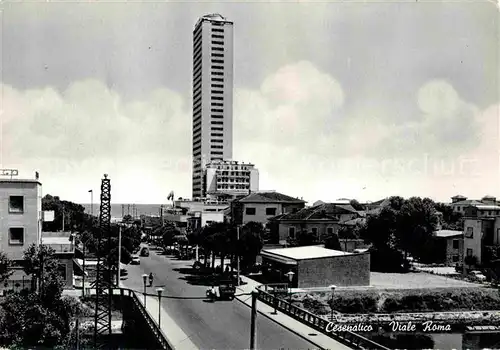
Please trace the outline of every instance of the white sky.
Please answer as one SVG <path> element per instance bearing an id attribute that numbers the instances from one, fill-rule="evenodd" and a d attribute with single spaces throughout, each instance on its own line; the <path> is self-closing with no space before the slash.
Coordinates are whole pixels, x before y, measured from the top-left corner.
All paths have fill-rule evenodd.
<path id="1" fill-rule="evenodd" d="M 235 22 L 234 160 L 253 162 L 260 171 L 260 188 L 274 190 L 313 202 L 344 197 L 373 201 L 391 195 L 426 196 L 443 201 L 458 193 L 477 199 L 488 193 L 500 197 L 499 111 L 500 15 L 494 2 L 432 2 L 416 1 L 350 2 L 237 3 L 221 2 L 132 3 L 116 2 L 65 3 L 55 2 L 24 3 L 2 2 L 0 98 L 1 142 L 0 167 L 19 169 L 21 177 L 31 177 L 38 169 L 45 192 L 78 202 L 89 202 L 88 189 L 98 191 L 102 174 L 108 173 L 112 182 L 112 202 L 163 203 L 171 190 L 183 198 L 191 195 L 191 130 L 192 28 L 200 16 L 217 11 Z"/>

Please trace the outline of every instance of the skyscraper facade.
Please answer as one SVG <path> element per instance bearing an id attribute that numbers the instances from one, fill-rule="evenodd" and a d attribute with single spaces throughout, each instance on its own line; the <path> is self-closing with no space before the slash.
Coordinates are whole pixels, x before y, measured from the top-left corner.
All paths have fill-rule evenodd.
<path id="1" fill-rule="evenodd" d="M 231 160 L 232 154 L 233 138 L 232 134 L 233 124 L 232 116 L 233 112 L 233 23 L 218 14 L 210 14 L 200 18 L 196 24 L 193 33 L 193 159 L 192 192 L 193 198 L 205 197 L 206 187 L 204 180 L 204 171 L 207 163 L 214 161 Z"/>

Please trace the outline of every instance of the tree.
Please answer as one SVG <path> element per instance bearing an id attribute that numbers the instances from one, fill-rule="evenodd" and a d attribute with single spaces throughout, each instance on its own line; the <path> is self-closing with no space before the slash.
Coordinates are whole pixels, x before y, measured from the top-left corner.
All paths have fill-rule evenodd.
<path id="1" fill-rule="evenodd" d="M 304 246 L 313 245 L 317 243 L 317 237 L 310 231 L 308 231 L 305 229 L 299 232 L 297 236 L 297 242 L 298 246 Z"/>
<path id="2" fill-rule="evenodd" d="M 38 292 L 43 301 L 46 301 L 50 306 L 50 302 L 61 297 L 63 288 L 63 281 L 58 271 L 59 263 L 57 259 L 54 255 L 55 251 L 50 247 L 43 245 L 36 246 L 32 244 L 24 251 L 24 270 L 27 275 L 31 275 L 32 285 L 32 290 L 36 289 L 37 284 L 38 286 Z"/>
<path id="3" fill-rule="evenodd" d="M 64 229 L 70 231 L 81 231 L 86 228 L 90 215 L 86 214 L 84 206 L 68 201 L 63 201 L 57 196 L 52 196 L 49 194 L 42 198 L 42 210 L 47 211 L 54 210 L 54 220 L 51 222 L 43 222 L 43 231 L 60 231 L 63 227 L 63 217 L 64 219 Z"/>
<path id="4" fill-rule="evenodd" d="M 70 329 L 70 315 L 61 296 L 63 287 L 62 279 L 58 271 L 58 264 L 53 255 L 54 251 L 49 247 L 31 245 L 25 252 L 24 257 L 26 261 L 24 268 L 25 272 L 32 276 L 32 280 L 43 281 L 39 285 L 38 291 L 30 291 L 24 290 L 10 294 L 1 303 L 2 316 L 0 320 L 0 343 L 4 345 L 26 348 L 31 347 L 42 347 L 54 348 L 62 344 Z"/>
<path id="5" fill-rule="evenodd" d="M 0 251 L 0 283 L 1 283 L 9 279 L 13 272 L 11 269 L 11 264 L 12 264 L 11 260 L 7 257 L 6 253 Z"/>
<path id="6" fill-rule="evenodd" d="M 463 231 L 464 227 L 464 220 L 463 213 L 455 212 L 451 206 L 447 204 L 441 203 L 435 203 L 435 209 L 442 214 L 442 229 L 451 230 L 456 230 Z"/>
<path id="7" fill-rule="evenodd" d="M 360 211 L 365 210 L 364 206 L 359 203 L 356 199 L 352 199 L 350 202 L 350 205 L 356 210 Z"/>
<path id="8" fill-rule="evenodd" d="M 241 231 L 240 240 L 238 247 L 237 254 L 239 254 L 242 259 L 242 266 L 245 270 L 255 265 L 256 257 L 260 252 L 263 246 L 263 237 L 265 233 L 265 228 L 261 223 L 257 222 L 249 222 L 243 226 Z"/>
<path id="9" fill-rule="evenodd" d="M 331 233 L 325 240 L 325 248 L 339 251 L 343 251 L 342 250 L 338 235 L 334 233 Z"/>
<path id="10" fill-rule="evenodd" d="M 418 197 L 412 197 L 404 202 L 397 214 L 397 237 L 399 247 L 405 251 L 405 259 L 409 252 L 415 257 L 419 258 L 424 255 L 429 245 L 433 239 L 433 233 L 437 230 L 438 218 L 435 208 L 435 204 L 431 199 L 427 198 L 422 199 Z"/>

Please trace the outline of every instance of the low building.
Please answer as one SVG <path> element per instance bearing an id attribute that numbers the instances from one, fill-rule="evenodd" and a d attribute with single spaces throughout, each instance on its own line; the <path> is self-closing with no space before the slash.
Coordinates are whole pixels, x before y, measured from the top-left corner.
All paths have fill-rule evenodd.
<path id="1" fill-rule="evenodd" d="M 434 236 L 437 242 L 437 246 L 435 251 L 438 256 L 436 257 L 436 261 L 444 263 L 450 266 L 455 266 L 458 262 L 460 265 L 463 260 L 464 244 L 464 234 L 462 231 L 450 230 L 439 230 L 434 233 Z"/>
<path id="2" fill-rule="evenodd" d="M 271 243 L 286 244 L 290 241 L 298 240 L 300 233 L 305 232 L 311 233 L 320 242 L 327 236 L 338 232 L 342 225 L 360 217 L 360 214 L 350 204 L 339 204 L 326 203 L 302 209 L 296 212 L 283 214 L 269 219 Z"/>
<path id="3" fill-rule="evenodd" d="M 246 163 L 241 163 L 231 160 L 213 160 L 206 165 L 204 177 L 204 192 L 208 197 L 215 198 L 223 197 L 236 198 L 239 196 L 244 196 L 251 192 L 259 191 L 259 173 L 254 164 Z"/>
<path id="4" fill-rule="evenodd" d="M 229 201 L 222 201 L 204 198 L 204 199 L 193 200 L 185 199 L 181 199 L 174 201 L 175 208 L 186 209 L 188 213 L 191 212 L 221 212 L 230 206 Z"/>
<path id="5" fill-rule="evenodd" d="M 471 205 L 465 208 L 464 221 L 464 258 L 468 256 L 476 256 L 479 263 L 484 263 L 483 254 L 486 246 L 495 246 L 500 245 L 500 206 L 488 205 Z"/>
<path id="6" fill-rule="evenodd" d="M 495 197 L 489 195 L 485 196 L 480 200 L 473 200 L 466 197 L 459 195 L 455 195 L 457 196 L 451 197 L 452 201 L 449 205 L 453 208 L 453 211 L 464 214 L 467 207 L 472 206 L 477 206 L 490 205 L 494 206 L 499 205 Z"/>
<path id="7" fill-rule="evenodd" d="M 331 285 L 342 286 L 370 286 L 370 252 L 358 253 L 350 253 L 328 249 L 320 246 L 309 246 L 304 247 L 287 248 L 264 250 L 261 251 L 262 261 L 267 277 L 272 279 L 275 283 L 287 283 L 288 279 L 286 274 L 290 271 L 294 273 L 291 285 L 294 288 L 303 288 L 326 287 Z"/>
<path id="8" fill-rule="evenodd" d="M 20 179 L 0 179 L 0 250 L 6 253 L 8 257 L 16 263 L 20 263 L 23 259 L 24 251 L 32 244 L 39 245 L 41 241 L 42 222 L 43 218 L 42 205 L 42 185 L 38 180 Z"/>
<path id="9" fill-rule="evenodd" d="M 65 287 L 69 288 L 73 286 L 73 267 L 75 255 L 74 235 L 70 232 L 42 232 L 42 244 L 51 248 L 55 251 L 55 255 L 59 262 L 59 271 L 65 283 Z"/>
<path id="10" fill-rule="evenodd" d="M 304 200 L 285 195 L 274 191 L 264 191 L 252 193 L 242 198 L 234 200 L 230 204 L 230 221 L 238 225 L 243 225 L 249 222 L 259 222 L 265 225 L 267 224 L 269 219 L 278 215 L 296 212 L 304 208 L 306 203 Z"/>
<path id="11" fill-rule="evenodd" d="M 188 219 L 188 223 L 187 228 L 188 232 L 192 232 L 212 223 L 219 222 L 224 222 L 224 212 L 196 212 L 192 213 Z"/>

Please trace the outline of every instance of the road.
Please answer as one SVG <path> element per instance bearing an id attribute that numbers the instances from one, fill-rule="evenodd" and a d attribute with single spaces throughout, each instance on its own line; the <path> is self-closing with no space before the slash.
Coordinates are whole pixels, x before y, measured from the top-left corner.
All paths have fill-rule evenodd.
<path id="1" fill-rule="evenodd" d="M 169 315 L 200 349 L 248 349 L 250 341 L 250 308 L 237 300 L 229 301 L 219 301 L 212 303 L 202 299 L 163 299 L 162 305 Z M 160 286 L 164 288 L 163 295 L 190 297 L 203 297 L 209 286 L 191 284 L 184 279 L 190 275 L 183 271 L 176 271 L 186 267 L 187 262 L 178 260 L 157 254 L 152 250 L 149 257 L 141 257 L 141 264 L 127 267 L 129 275 L 122 282 L 125 287 L 141 291 L 143 290 L 142 274 L 152 272 L 155 276 L 153 288 L 148 288 L 148 293 L 155 293 L 155 288 Z M 263 316 L 258 314 L 256 329 L 257 329 L 256 344 L 258 349 L 315 349 L 314 345 Z M 191 283 L 200 283 L 196 281 Z"/>

